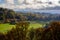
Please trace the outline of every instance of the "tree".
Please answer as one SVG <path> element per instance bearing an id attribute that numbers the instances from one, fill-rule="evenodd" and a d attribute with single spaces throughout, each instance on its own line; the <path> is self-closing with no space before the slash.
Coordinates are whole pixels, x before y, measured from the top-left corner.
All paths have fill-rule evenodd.
<path id="1" fill-rule="evenodd" d="M 33 40 L 34 38 L 35 31 L 32 27 L 30 30 L 30 32 L 29 30 L 27 37 L 28 35 L 27 39 L 28 37 L 28 40 Z"/>
<path id="2" fill-rule="evenodd" d="M 43 31 L 41 40 L 60 40 L 59 36 L 60 38 L 60 22 L 58 21 L 54 21 L 56 22 L 51 22 L 49 26 L 49 28 L 47 28 Z"/>

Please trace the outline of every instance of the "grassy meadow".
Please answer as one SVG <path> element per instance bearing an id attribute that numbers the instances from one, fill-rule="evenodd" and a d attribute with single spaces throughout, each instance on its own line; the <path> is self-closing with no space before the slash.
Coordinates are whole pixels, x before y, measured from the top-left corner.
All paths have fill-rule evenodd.
<path id="1" fill-rule="evenodd" d="M 16 26 L 14 25 L 12 25 L 8 23 L 4 23 L 6 24 L 0 24 L 0 32 L 4 33 L 10 30 L 14 27 Z M 38 28 L 40 28 L 38 27 L 42 28 L 46 25 L 45 24 L 39 23 L 30 23 L 28 30 L 32 28 L 35 28 L 33 29 Z"/>
<path id="2" fill-rule="evenodd" d="M 14 26 L 15 28 L 15 25 L 11 25 L 8 23 L 4 23 L 6 24 L 0 24 L 0 32 L 4 32 L 2 33 L 9 31 L 7 30 L 11 30 Z"/>

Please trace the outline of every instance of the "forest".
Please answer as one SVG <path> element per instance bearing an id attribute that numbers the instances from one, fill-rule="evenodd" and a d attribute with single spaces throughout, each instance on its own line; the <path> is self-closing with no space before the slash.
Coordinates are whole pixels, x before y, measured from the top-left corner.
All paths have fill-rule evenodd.
<path id="1" fill-rule="evenodd" d="M 0 32 L 0 40 L 60 40 L 60 14 L 50 14 L 50 13 L 48 14 L 48 13 L 31 13 L 31 12 L 28 12 L 28 13 L 16 12 L 14 10 L 11 10 L 12 9 L 0 8 L 0 31 L 1 29 L 4 30 L 3 32 Z M 42 27 L 38 27 L 38 25 L 35 26 L 39 28 L 36 28 L 35 29 L 33 27 L 35 27 L 33 24 L 35 24 L 35 23 L 39 23 L 40 25 L 42 23 L 43 25 L 46 25 L 44 27 L 42 26 Z M 8 29 L 8 27 L 12 29 L 9 30 L 6 30 L 7 32 L 3 33 L 5 30 L 1 28 L 7 28 Z M 12 28 L 11 28 L 11 26 L 10 27 L 5 25 L 5 27 L 3 26 L 4 24 L 14 25 L 14 27 L 12 26 Z M 31 27 L 30 30 L 29 27 L 31 23 L 34 23 L 32 24 L 33 25 L 33 27 Z M 42 21 L 42 22 L 41 22 Z M 47 22 L 48 22 L 48 23 Z"/>
<path id="2" fill-rule="evenodd" d="M 40 12 L 35 13 L 27 12 L 28 13 L 18 12 L 13 11 L 15 10 L 4 8 L 0 8 L 0 21 L 2 22 L 3 20 L 3 24 L 5 22 L 9 22 L 13 21 L 18 22 L 22 20 L 25 21 L 36 21 L 40 22 L 41 21 L 46 22 L 55 21 L 59 21 L 60 19 L 60 14 L 56 14 L 46 13 L 38 13 Z"/>

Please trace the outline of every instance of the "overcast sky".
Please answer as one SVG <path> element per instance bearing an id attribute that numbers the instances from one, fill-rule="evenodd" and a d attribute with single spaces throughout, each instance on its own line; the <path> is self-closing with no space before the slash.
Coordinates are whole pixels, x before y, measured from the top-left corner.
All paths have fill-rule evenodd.
<path id="1" fill-rule="evenodd" d="M 45 8 L 50 7 L 60 6 L 60 0 L 0 0 L 0 7 L 8 8 L 13 9 L 24 9 L 28 8 L 35 9 Z"/>

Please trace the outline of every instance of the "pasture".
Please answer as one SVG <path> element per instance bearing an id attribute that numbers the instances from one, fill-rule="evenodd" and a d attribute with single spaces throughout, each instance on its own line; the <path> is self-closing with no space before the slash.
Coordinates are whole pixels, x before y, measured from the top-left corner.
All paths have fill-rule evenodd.
<path id="1" fill-rule="evenodd" d="M 16 26 L 14 25 L 12 25 L 8 23 L 4 24 L 0 24 L 0 33 L 5 33 L 10 30 L 14 27 Z M 42 28 L 46 25 L 45 24 L 37 23 L 30 23 L 29 27 L 28 28 L 28 29 L 33 28 L 40 28 L 38 27 Z"/>
<path id="2" fill-rule="evenodd" d="M 4 24 L 0 24 L 0 32 L 4 32 L 2 33 L 8 32 L 6 31 L 13 29 L 11 28 L 15 27 L 15 25 L 11 25 L 8 23 Z"/>

